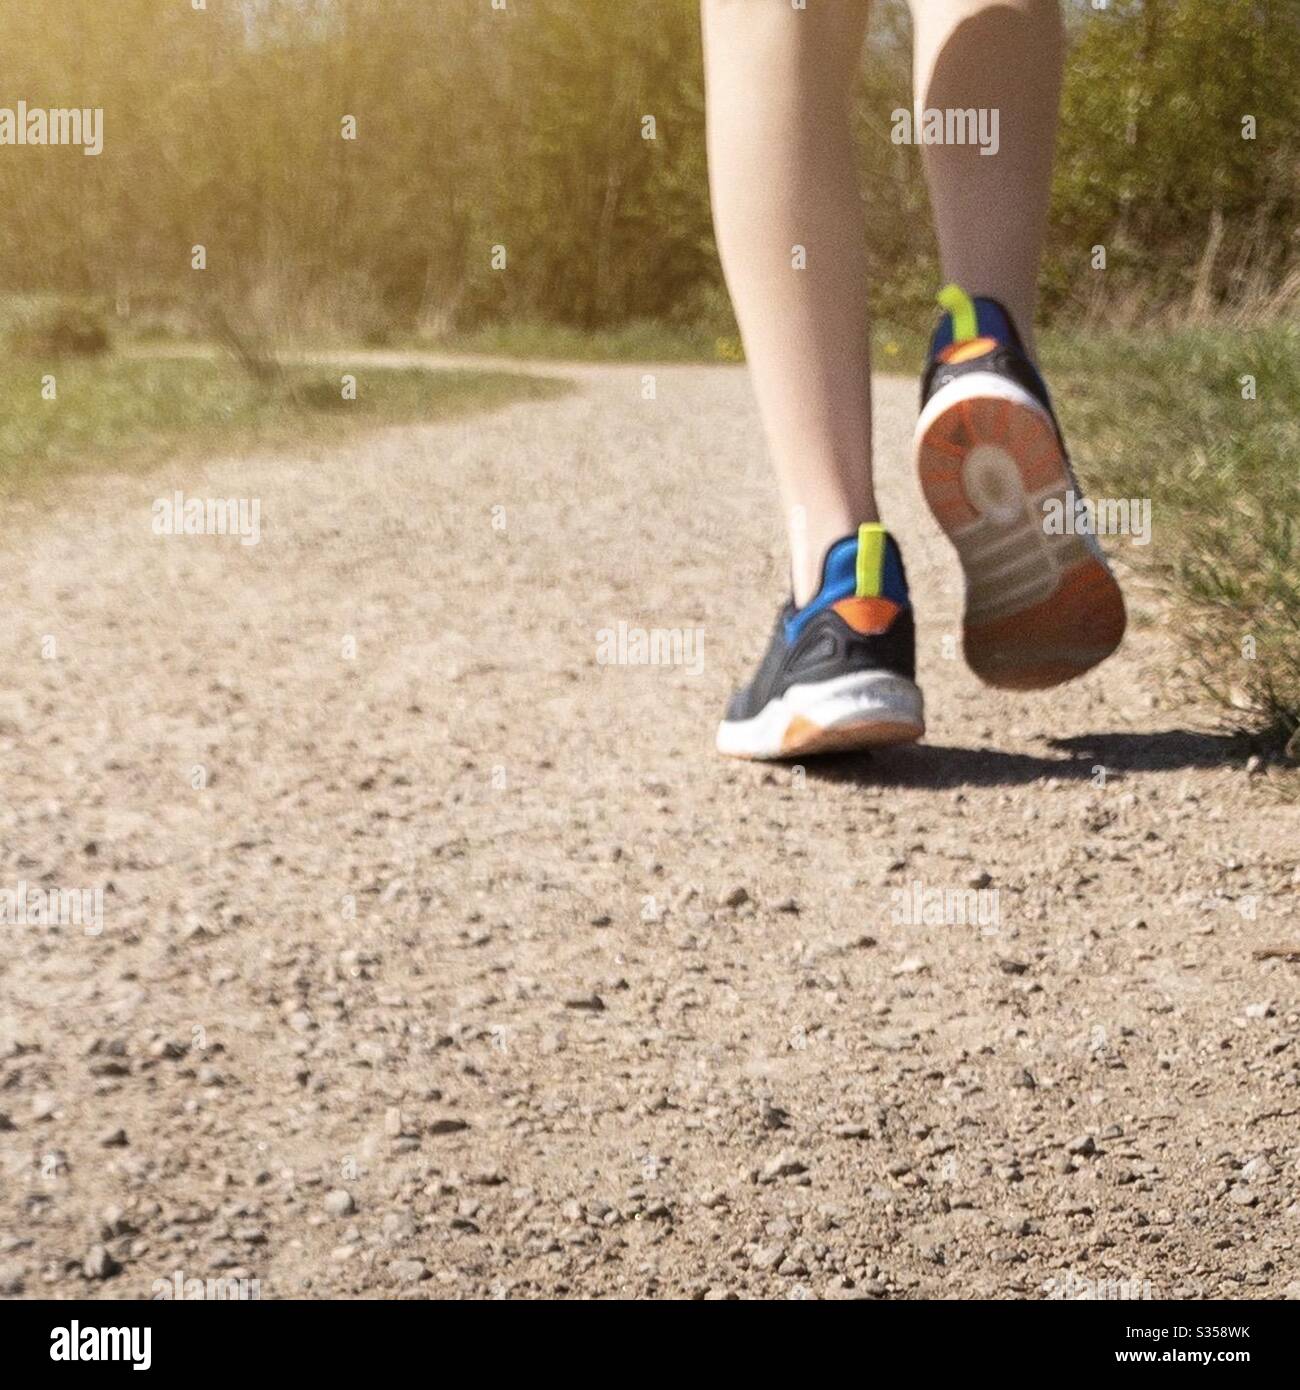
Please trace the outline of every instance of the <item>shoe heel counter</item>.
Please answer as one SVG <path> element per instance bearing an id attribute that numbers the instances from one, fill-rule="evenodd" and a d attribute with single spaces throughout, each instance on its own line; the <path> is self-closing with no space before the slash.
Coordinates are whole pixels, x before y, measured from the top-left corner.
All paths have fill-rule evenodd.
<path id="1" fill-rule="evenodd" d="M 905 675 L 910 680 L 915 680 L 916 672 L 915 647 L 915 626 L 913 612 L 910 606 L 900 606 L 886 630 L 870 635 L 852 634 L 848 644 L 848 654 L 871 666 Z"/>
<path id="2" fill-rule="evenodd" d="M 915 680 L 915 629 L 912 608 L 881 599 L 846 599 L 822 612 L 808 629 L 792 664 L 797 670 L 832 662 L 838 667 L 845 662 L 858 669 L 891 671 Z M 863 609 L 856 605 L 871 605 Z"/>

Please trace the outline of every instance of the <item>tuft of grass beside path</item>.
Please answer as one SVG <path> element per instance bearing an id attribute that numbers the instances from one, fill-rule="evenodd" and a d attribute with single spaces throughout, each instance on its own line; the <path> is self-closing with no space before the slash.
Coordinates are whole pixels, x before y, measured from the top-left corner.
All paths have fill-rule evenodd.
<path id="1" fill-rule="evenodd" d="M 344 400 L 342 378 L 345 368 L 285 367 L 272 382 L 259 383 L 228 359 L 153 359 L 109 355 L 48 361 L 10 356 L 0 366 L 0 498 L 51 483 L 78 470 L 143 470 L 167 458 L 337 439 L 348 432 L 390 425 L 433 423 L 520 401 L 552 399 L 570 389 L 564 381 L 493 371 L 356 368 L 356 400 Z M 55 378 L 56 400 L 42 399 L 42 380 L 48 373 Z"/>
<path id="2" fill-rule="evenodd" d="M 1092 497 L 1151 499 L 1152 543 L 1138 548 L 1117 537 L 1106 543 L 1143 567 L 1176 602 L 1175 619 L 1192 674 L 1241 726 L 1269 741 L 1285 741 L 1300 724 L 1300 362 L 1300 326 L 1284 324 L 1244 330 L 1207 327 L 1177 331 L 1048 337 L 1044 345 L 1044 366 L 1083 485 Z"/>

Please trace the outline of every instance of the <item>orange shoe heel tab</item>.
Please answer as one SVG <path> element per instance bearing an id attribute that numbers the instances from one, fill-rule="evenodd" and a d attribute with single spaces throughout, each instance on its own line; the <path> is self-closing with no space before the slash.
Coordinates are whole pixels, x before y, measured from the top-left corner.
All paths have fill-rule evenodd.
<path id="1" fill-rule="evenodd" d="M 853 597 L 839 600 L 832 605 L 833 611 L 854 631 L 863 635 L 880 635 L 887 631 L 897 616 L 902 610 L 900 605 L 892 600 L 878 597 Z"/>

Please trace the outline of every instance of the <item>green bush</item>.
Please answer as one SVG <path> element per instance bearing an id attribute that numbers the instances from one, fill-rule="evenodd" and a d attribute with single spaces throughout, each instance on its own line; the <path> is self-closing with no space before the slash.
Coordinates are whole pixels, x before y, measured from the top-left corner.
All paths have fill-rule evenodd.
<path id="1" fill-rule="evenodd" d="M 1074 440 L 1081 482 L 1092 495 L 1152 499 L 1152 543 L 1123 550 L 1175 596 L 1175 631 L 1180 649 L 1190 656 L 1190 671 L 1240 724 L 1284 740 L 1300 723 L 1300 550 L 1296 519 L 1300 516 L 1300 421 L 1300 327 L 1285 325 L 1245 332 L 1218 329 L 1048 337 L 1044 351 L 1067 436 Z"/>

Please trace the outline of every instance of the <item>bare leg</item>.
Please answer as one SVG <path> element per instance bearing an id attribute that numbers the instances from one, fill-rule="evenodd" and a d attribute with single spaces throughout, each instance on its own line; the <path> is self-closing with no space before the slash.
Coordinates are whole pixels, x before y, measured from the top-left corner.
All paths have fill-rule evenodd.
<path id="1" fill-rule="evenodd" d="M 867 0 L 817 0 L 806 9 L 795 9 L 788 0 L 703 0 L 710 178 L 717 238 L 785 508 L 796 604 L 805 604 L 818 589 L 822 557 L 831 543 L 878 516 L 871 481 L 871 420 L 865 227 L 848 111 L 868 18 Z M 798 248 L 804 248 L 807 268 L 797 268 Z"/>
<path id="2" fill-rule="evenodd" d="M 1049 198 L 1063 56 L 1062 26 L 1057 0 L 912 0 L 915 90 L 918 103 L 926 109 L 985 109 L 998 111 L 998 153 L 984 156 L 977 145 L 926 145 L 922 153 L 945 277 L 970 293 L 1000 299 L 1009 310 L 1033 356 L 1038 273 Z"/>

